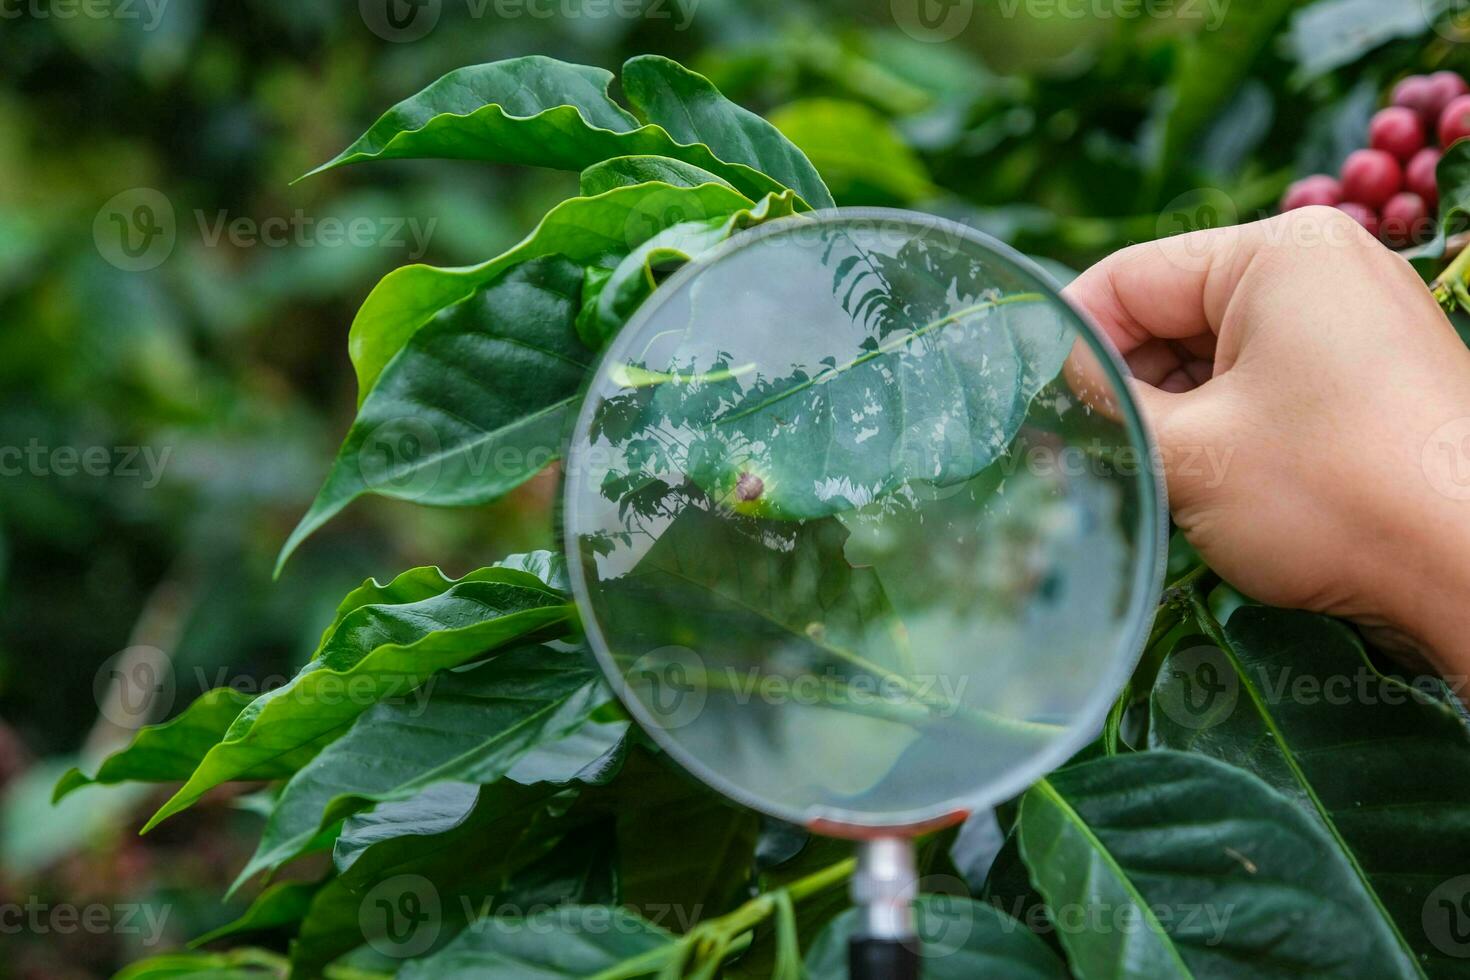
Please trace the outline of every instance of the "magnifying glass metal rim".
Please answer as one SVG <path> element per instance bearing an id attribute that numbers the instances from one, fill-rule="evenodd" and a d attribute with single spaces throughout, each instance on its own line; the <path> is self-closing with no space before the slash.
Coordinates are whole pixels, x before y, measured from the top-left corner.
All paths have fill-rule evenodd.
<path id="1" fill-rule="evenodd" d="M 573 596 L 580 612 L 593 609 L 578 533 L 571 518 L 584 487 L 586 440 L 598 387 L 606 365 L 633 343 L 641 325 L 651 319 L 688 281 L 732 253 L 788 231 L 799 221 L 801 228 L 857 221 L 915 226 L 981 246 L 1005 259 L 1044 293 L 1057 297 L 1075 318 L 1078 334 L 1088 339 L 1118 393 L 1119 413 L 1148 456 L 1140 483 L 1145 500 L 1141 502 L 1139 553 L 1147 557 L 1137 563 L 1121 651 L 1105 678 L 1061 736 L 1003 776 L 966 796 L 877 818 L 825 806 L 800 810 L 767 800 L 737 784 L 685 749 L 630 691 L 596 616 L 582 615 L 582 627 L 594 655 L 621 702 L 655 743 L 688 771 L 726 797 L 765 814 L 832 836 L 861 839 L 910 835 L 958 823 L 974 811 L 1013 798 L 1079 751 L 1099 731 L 1112 703 L 1135 668 L 1152 625 L 1152 614 L 1162 585 L 1167 555 L 1167 494 L 1154 439 L 1128 387 L 1129 370 L 1111 341 L 1084 312 L 1065 300 L 1055 279 L 1034 261 L 999 240 L 960 223 L 920 212 L 878 207 L 849 207 L 822 210 L 778 219 L 739 232 L 704 255 L 683 265 L 647 299 L 603 352 L 583 394 L 567 453 L 561 500 L 563 544 Z"/>

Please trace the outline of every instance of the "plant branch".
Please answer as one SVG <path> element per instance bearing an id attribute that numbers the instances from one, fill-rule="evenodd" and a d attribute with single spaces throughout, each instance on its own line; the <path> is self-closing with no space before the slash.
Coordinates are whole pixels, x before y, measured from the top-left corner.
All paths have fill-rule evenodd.
<path id="1" fill-rule="evenodd" d="M 1453 312 L 1457 307 L 1470 312 L 1470 290 L 1466 287 L 1470 279 L 1470 247 L 1462 249 L 1430 285 L 1430 289 L 1436 300 L 1447 312 Z"/>

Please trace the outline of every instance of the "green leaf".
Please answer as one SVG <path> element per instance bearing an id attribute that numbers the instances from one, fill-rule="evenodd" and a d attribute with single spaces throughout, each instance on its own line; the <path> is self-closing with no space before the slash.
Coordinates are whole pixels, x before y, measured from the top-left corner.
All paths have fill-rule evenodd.
<path id="1" fill-rule="evenodd" d="M 554 207 L 525 239 L 502 254 L 474 267 L 440 268 L 422 265 L 405 266 L 390 273 L 373 289 L 353 322 L 349 336 L 349 351 L 357 373 L 360 403 L 365 400 L 388 363 L 402 350 L 412 335 L 442 311 L 470 297 L 512 267 L 535 258 L 559 254 L 580 265 L 611 264 L 661 229 L 680 222 L 728 214 L 752 204 L 753 199 L 718 183 L 689 188 L 653 183 L 613 189 L 597 196 L 573 198 Z"/>
<path id="2" fill-rule="evenodd" d="M 629 980 L 654 973 L 676 948 L 673 935 L 621 908 L 602 906 L 570 906 L 557 908 L 522 919 L 486 919 L 474 925 L 433 956 L 406 964 L 397 975 L 400 980 L 568 980 L 606 974 Z M 644 964 L 645 970 L 631 964 Z"/>
<path id="3" fill-rule="evenodd" d="M 613 853 L 609 841 L 594 833 L 584 841 L 571 831 L 586 835 L 589 821 L 567 811 L 574 791 L 561 784 L 522 785 L 508 779 L 481 788 L 476 806 L 468 817 L 448 831 L 392 837 L 368 847 L 344 873 L 329 881 L 315 897 L 292 948 L 293 973 L 310 976 L 338 956 L 368 941 L 373 948 L 396 958 L 421 954 L 489 906 L 532 908 L 584 900 L 584 888 L 605 901 L 605 876 L 584 874 L 568 891 L 567 862 L 608 861 Z"/>
<path id="4" fill-rule="evenodd" d="M 1418 975 L 1357 879 L 1318 824 L 1254 776 L 1203 756 L 1161 751 L 1107 757 L 1062 770 L 1028 790 L 1022 801 L 1019 828 L 1021 850 L 1034 883 L 1051 909 L 1074 973 L 1083 979 L 1238 976 L 1243 962 L 1252 977 L 1311 977 L 1372 980 Z M 1101 915 L 1108 927 L 1092 928 L 1088 915 Z"/>
<path id="5" fill-rule="evenodd" d="M 346 871 L 368 847 L 391 838 L 413 835 L 430 836 L 448 831 L 459 825 L 474 808 L 479 787 L 463 783 L 435 783 L 406 801 L 382 804 L 347 818 L 335 843 L 332 860 L 339 873 Z M 507 778 L 528 785 L 539 783 L 601 785 L 612 779 L 620 769 L 626 749 L 627 721 L 585 724 L 560 739 L 536 745 L 513 766 Z"/>
<path id="6" fill-rule="evenodd" d="M 1293 12 L 1286 38 L 1287 47 L 1299 65 L 1298 81 L 1305 83 L 1354 62 L 1375 48 L 1392 40 L 1415 37 L 1428 33 L 1433 25 L 1434 11 L 1425 0 L 1323 0 Z"/>
<path id="7" fill-rule="evenodd" d="M 371 160 L 428 158 L 476 160 L 578 171 L 605 159 L 633 155 L 658 155 L 677 159 L 711 172 L 753 197 L 782 190 L 782 174 L 755 165 L 760 155 L 739 151 L 721 160 L 722 149 L 742 150 L 738 147 L 707 146 L 699 136 L 685 137 L 688 128 L 670 132 L 656 125 L 643 125 L 608 96 L 612 74 L 600 68 L 570 64 L 539 55 L 459 68 L 388 111 L 366 133 L 335 158 L 305 176 L 311 176 L 347 164 Z M 744 112 L 726 101 L 699 76 L 687 73 L 708 87 L 714 98 L 735 112 Z"/>
<path id="8" fill-rule="evenodd" d="M 1436 177 L 1439 193 L 1439 211 L 1435 238 L 1414 250 L 1403 253 L 1417 268 L 1432 270 L 1444 256 L 1449 238 L 1470 228 L 1470 140 L 1459 140 L 1445 150 L 1437 167 Z"/>
<path id="9" fill-rule="evenodd" d="M 264 950 L 240 949 L 222 953 L 171 953 L 149 958 L 130 965 L 114 975 L 113 980 L 265 980 L 269 978 L 279 978 L 281 962 L 279 957 Z"/>
<path id="10" fill-rule="evenodd" d="M 278 883 L 264 890 L 238 919 L 198 937 L 189 944 L 191 948 L 196 948 L 224 938 L 245 933 L 279 928 L 297 923 L 304 917 L 313 896 L 320 886 L 317 882 L 290 881 Z"/>
<path id="11" fill-rule="evenodd" d="M 499 498 L 559 458 L 566 413 L 573 408 L 594 355 L 579 341 L 575 326 L 582 282 L 582 269 L 564 259 L 551 257 L 521 264 L 419 329 L 385 367 L 364 401 L 321 490 L 283 548 L 278 564 L 283 564 L 300 542 L 357 498 L 367 493 L 429 505 L 461 506 L 485 503 Z"/>
<path id="12" fill-rule="evenodd" d="M 731 803 L 660 758 L 640 760 L 612 789 L 619 794 L 614 804 L 622 903 L 657 920 L 660 925 L 682 933 L 698 922 L 724 913 L 745 897 L 761 820 L 755 812 Z"/>
<path id="13" fill-rule="evenodd" d="M 1199 752 L 1253 772 L 1298 806 L 1325 829 L 1374 903 L 1373 916 L 1387 925 L 1407 955 L 1417 957 L 1429 975 L 1452 975 L 1466 964 L 1447 957 L 1426 935 L 1422 919 L 1445 869 L 1470 867 L 1470 737 L 1452 707 L 1373 668 L 1353 633 L 1340 622 L 1306 613 L 1246 605 L 1237 611 L 1223 628 L 1224 647 L 1197 646 L 1167 660 L 1153 692 L 1150 745 Z"/>
<path id="14" fill-rule="evenodd" d="M 794 198 L 787 194 L 768 196 L 753 208 L 742 209 L 725 217 L 682 223 L 663 230 L 638 246 L 623 259 L 599 285 L 595 296 L 589 304 L 591 312 L 579 330 L 584 337 L 590 337 L 599 347 L 614 336 L 633 313 L 658 285 L 657 271 L 686 262 L 717 246 L 737 231 L 794 214 Z"/>
<path id="15" fill-rule="evenodd" d="M 802 150 L 824 176 L 835 196 L 846 204 L 906 204 L 935 194 L 936 190 L 919 158 L 900 136 L 890 121 L 861 102 L 827 98 L 813 98 L 790 103 L 770 113 L 769 121 Z"/>
<path id="16" fill-rule="evenodd" d="M 78 767 L 68 770 L 56 784 L 52 799 L 53 804 L 80 787 L 90 784 L 112 784 L 128 781 L 159 782 L 186 780 L 210 748 L 220 740 L 233 721 L 254 696 L 226 687 L 205 692 L 181 714 L 166 722 L 141 728 L 128 746 L 104 759 L 94 776 L 87 776 Z"/>
<path id="17" fill-rule="evenodd" d="M 923 895 L 914 903 L 919 936 L 923 937 L 921 969 L 924 980 L 971 980 L 983 977 L 1003 977 L 1007 980 L 1065 980 L 1069 975 L 1065 966 L 1045 944 L 1022 924 L 989 904 L 958 896 Z M 862 910 L 850 909 L 838 916 L 817 938 L 804 960 L 810 980 L 845 980 L 848 976 L 848 942 L 858 925 Z"/>
<path id="18" fill-rule="evenodd" d="M 541 742 L 561 738 L 586 722 L 593 710 L 613 698 L 583 653 L 533 645 L 511 650 L 469 670 L 436 676 L 422 691 L 428 700 L 379 703 L 358 717 L 349 730 L 296 773 L 286 785 L 268 821 L 257 850 L 240 875 L 240 881 L 294 858 L 320 829 L 371 803 L 404 802 L 437 782 L 490 783 L 504 776 L 520 758 Z"/>
<path id="19" fill-rule="evenodd" d="M 184 786 L 147 822 L 144 832 L 196 801 L 208 789 L 230 780 L 279 775 L 280 760 L 315 751 L 341 734 L 360 713 L 383 699 L 407 696 L 438 670 L 457 666 L 520 638 L 562 627 L 572 616 L 571 606 L 528 573 L 501 568 L 496 576 L 458 583 L 440 595 L 410 603 L 365 605 L 346 615 L 312 660 L 288 684 L 254 699 L 236 718 L 222 740 L 206 754 Z"/>
<path id="20" fill-rule="evenodd" d="M 623 66 L 621 80 L 628 101 L 651 122 L 660 125 L 679 142 L 705 144 L 721 159 L 742 163 L 779 181 L 783 186 L 795 190 L 804 202 L 815 208 L 830 208 L 834 203 L 830 193 L 810 161 L 772 125 L 764 119 L 727 100 L 706 78 L 662 56 L 642 55 L 629 59 Z M 698 160 L 689 160 L 712 170 Z"/>
<path id="21" fill-rule="evenodd" d="M 602 161 L 587 168 L 580 174 L 580 192 L 582 196 L 591 197 L 616 188 L 651 182 L 658 182 L 678 187 L 693 187 L 710 183 L 732 186 L 719 176 L 692 164 L 668 157 L 653 155 L 630 155 Z"/>

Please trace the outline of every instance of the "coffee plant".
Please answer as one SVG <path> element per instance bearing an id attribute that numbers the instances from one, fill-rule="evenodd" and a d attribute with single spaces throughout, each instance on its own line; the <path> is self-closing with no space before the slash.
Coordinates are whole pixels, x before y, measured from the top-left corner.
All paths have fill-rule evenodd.
<path id="1" fill-rule="evenodd" d="M 260 841 L 233 888 L 259 890 L 245 914 L 182 951 L 138 962 L 123 977 L 552 978 L 840 978 L 855 917 L 847 895 L 853 849 L 728 803 L 678 770 L 629 721 L 584 650 L 561 556 L 518 554 L 456 578 L 429 566 L 366 582 L 343 599 L 310 661 L 285 685 L 254 698 L 227 687 L 208 692 L 171 721 L 145 729 L 91 773 L 71 770 L 55 789 L 58 798 L 90 783 L 182 783 L 142 829 L 148 832 L 228 782 L 266 782 L 246 803 L 267 816 Z M 1166 588 L 1143 657 L 1092 746 L 1012 802 L 920 840 L 926 978 L 1470 977 L 1470 734 L 1455 697 L 1440 680 L 1398 673 L 1340 621 L 1257 605 L 1234 593 L 1176 539 Z M 706 78 L 660 56 L 630 59 L 617 78 L 626 106 L 610 96 L 611 73 L 536 56 L 458 69 L 391 109 L 321 171 L 378 160 L 445 158 L 579 171 L 581 193 L 558 204 L 514 247 L 475 266 L 398 268 L 373 288 L 352 325 L 347 344 L 360 387 L 356 417 L 318 494 L 279 559 L 363 494 L 456 508 L 490 503 L 555 464 L 570 415 L 599 352 L 671 269 L 747 228 L 834 205 L 823 175 L 773 124 L 726 99 Z M 1341 183 L 1314 176 L 1289 192 L 1284 206 L 1349 201 L 1390 223 L 1438 199 L 1439 219 L 1412 256 L 1431 278 L 1470 219 L 1470 144 L 1463 142 L 1462 80 L 1408 79 L 1373 123 L 1371 157 L 1350 157 Z M 1470 307 L 1464 250 L 1434 284 L 1442 302 Z M 846 138 L 880 147 L 892 138 L 856 114 Z M 251 945 L 251 938 L 285 932 L 290 945 Z M 1426 148 L 1436 115 L 1444 152 Z M 1413 203 L 1399 196 L 1405 160 Z"/>

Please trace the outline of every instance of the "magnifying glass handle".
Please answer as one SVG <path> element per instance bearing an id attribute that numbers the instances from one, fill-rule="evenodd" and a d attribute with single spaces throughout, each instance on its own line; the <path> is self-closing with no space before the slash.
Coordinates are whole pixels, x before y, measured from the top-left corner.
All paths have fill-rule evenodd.
<path id="1" fill-rule="evenodd" d="M 849 980 L 919 980 L 919 955 L 914 941 L 886 940 L 855 936 L 849 942 Z"/>
<path id="2" fill-rule="evenodd" d="M 895 837 L 870 840 L 860 844 L 852 884 L 852 896 L 860 911 L 860 922 L 849 944 L 849 980 L 919 980 L 919 943 L 914 924 L 912 904 L 917 891 L 917 873 L 912 841 Z"/>

